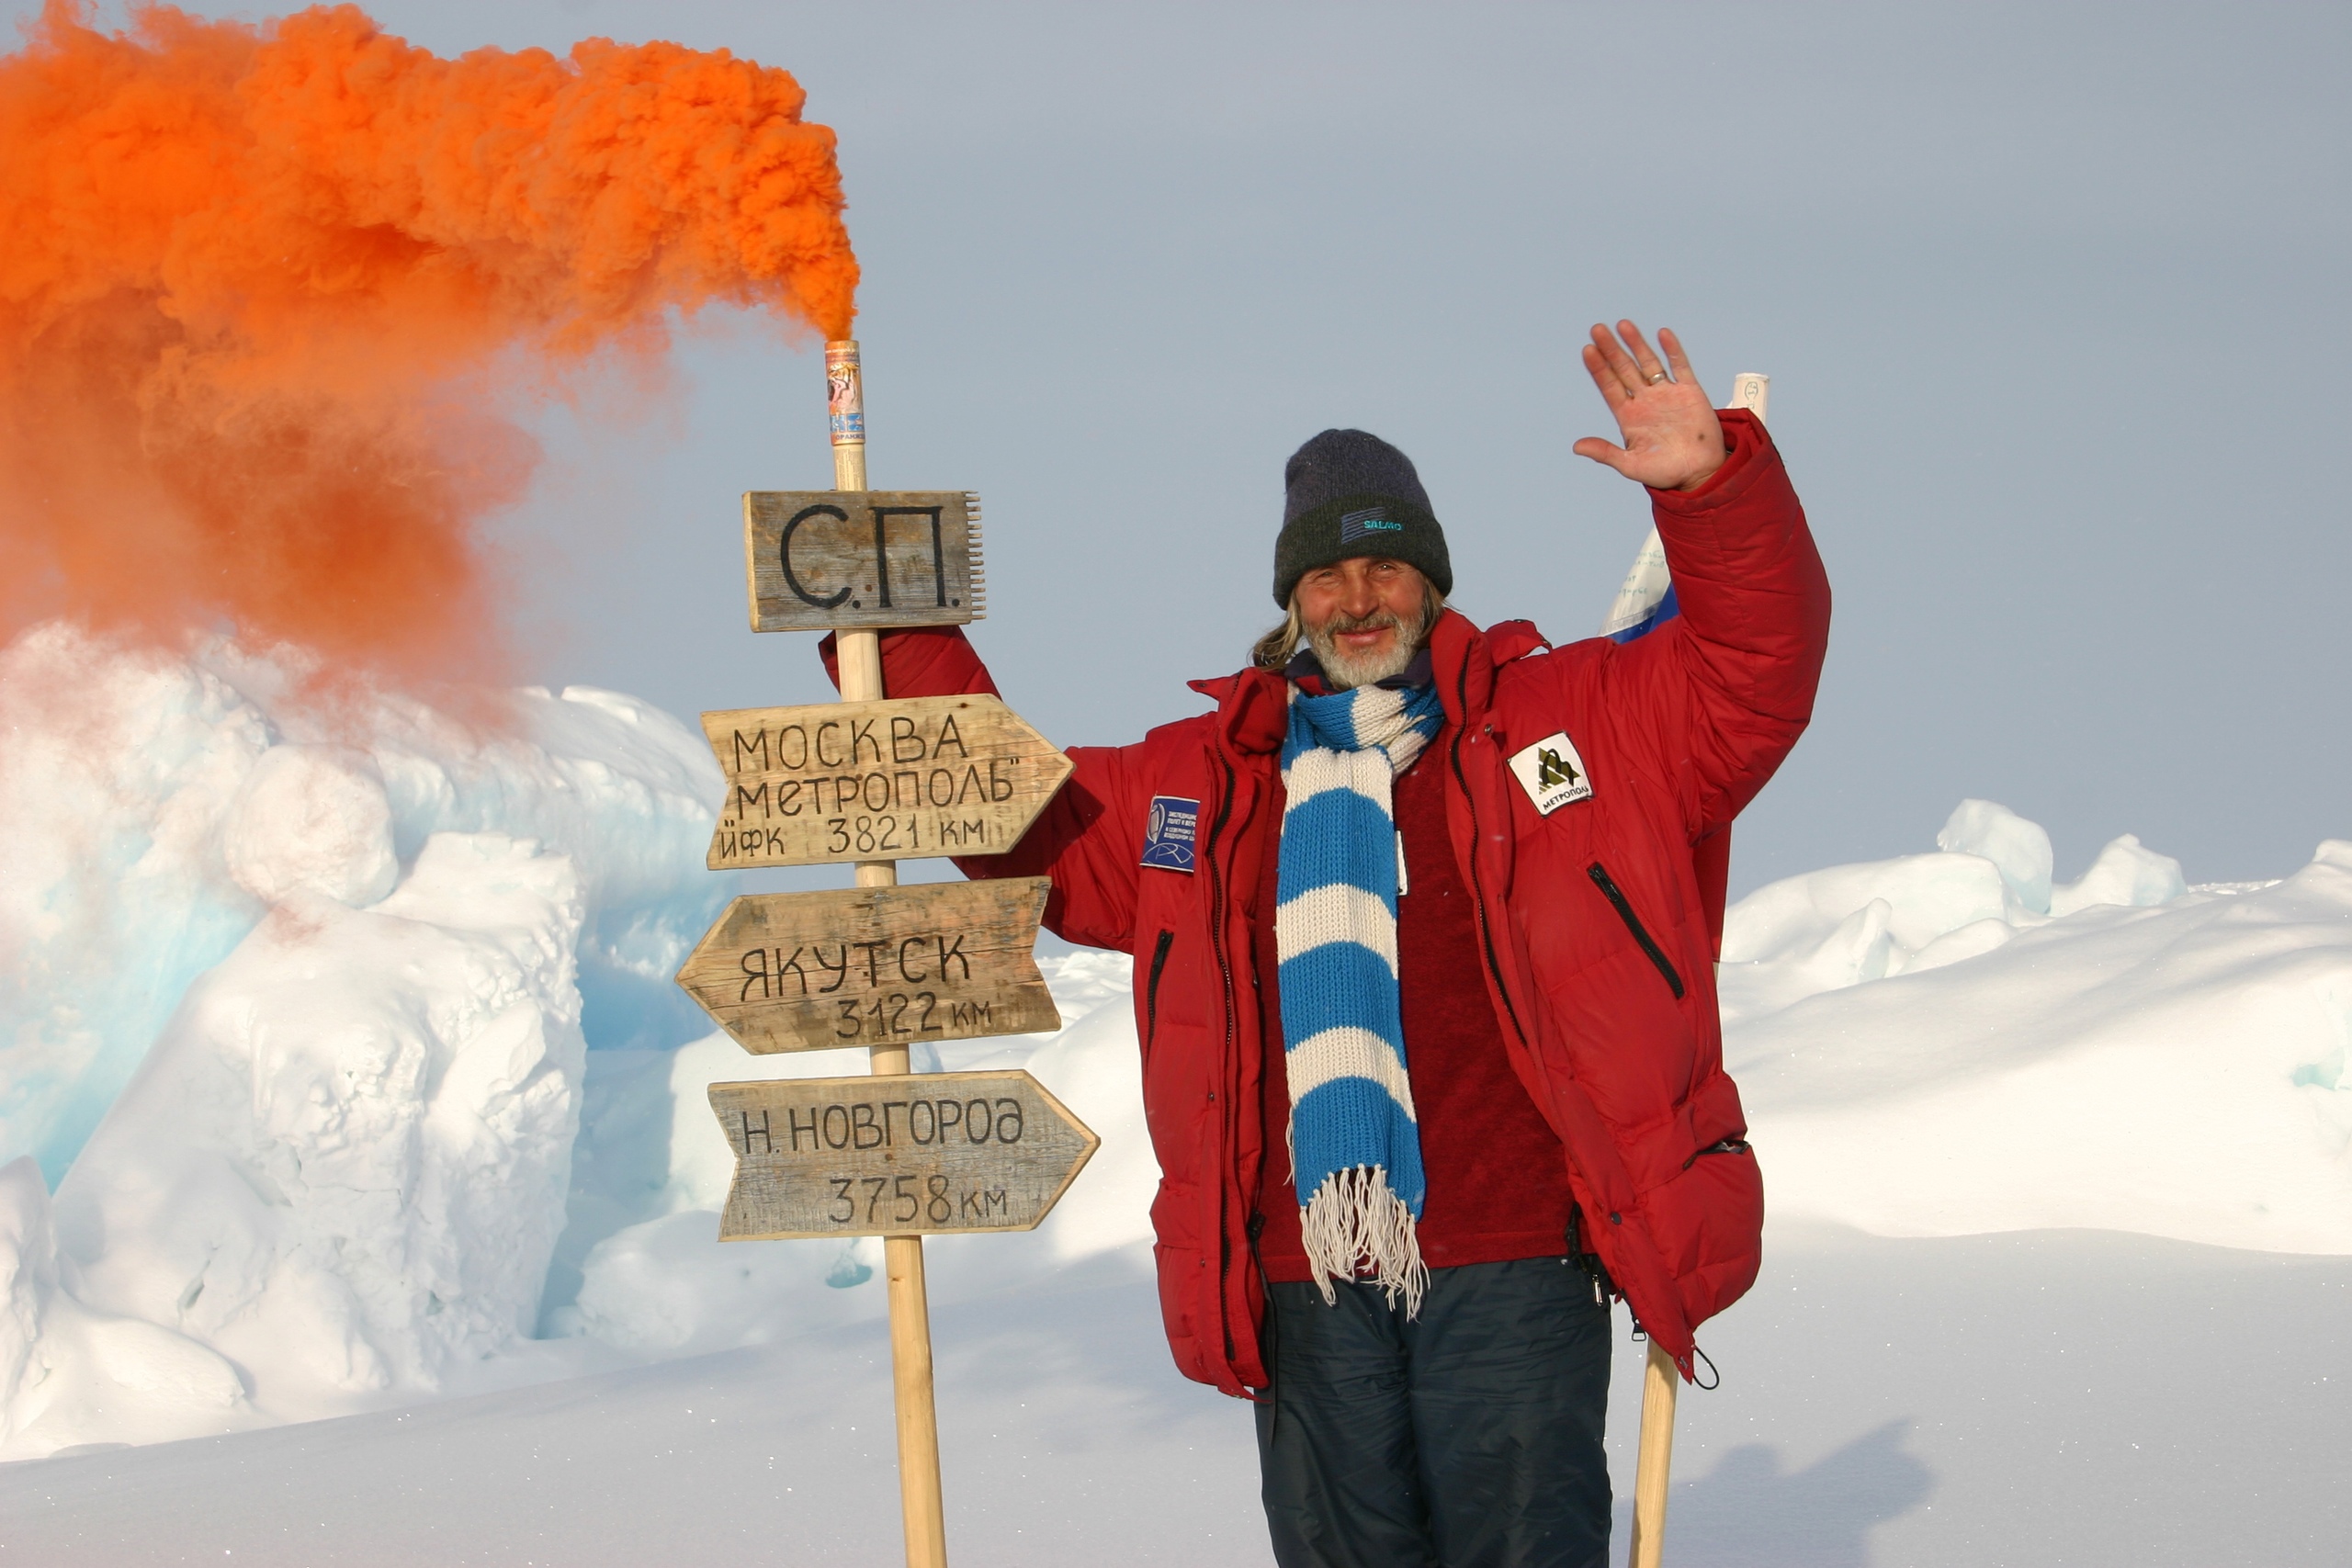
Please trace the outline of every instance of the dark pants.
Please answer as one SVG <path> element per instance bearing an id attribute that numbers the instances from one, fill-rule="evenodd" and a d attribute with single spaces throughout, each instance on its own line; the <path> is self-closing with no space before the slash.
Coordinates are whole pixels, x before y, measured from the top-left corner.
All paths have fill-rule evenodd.
<path id="1" fill-rule="evenodd" d="M 1610 1314 L 1586 1272 L 1562 1258 L 1434 1269 L 1418 1318 L 1408 1321 L 1401 1300 L 1391 1309 L 1376 1286 L 1344 1284 L 1329 1307 L 1313 1284 L 1274 1283 L 1266 1338 L 1274 1377 L 1273 1399 L 1256 1407 L 1264 1505 L 1280 1568 L 1606 1568 L 1611 1500 L 1603 1442 L 1611 1346 Z"/>

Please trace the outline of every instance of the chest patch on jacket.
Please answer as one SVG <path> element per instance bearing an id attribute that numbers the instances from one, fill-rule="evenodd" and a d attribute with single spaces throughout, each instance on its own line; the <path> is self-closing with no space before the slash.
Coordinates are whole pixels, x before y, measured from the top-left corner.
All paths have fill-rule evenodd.
<path id="1" fill-rule="evenodd" d="M 1545 816 L 1563 806 L 1592 797 L 1594 792 L 1578 753 L 1565 732 L 1556 732 L 1511 755 L 1508 764 L 1541 816 Z"/>
<path id="2" fill-rule="evenodd" d="M 1194 872 L 1194 852 L 1199 805 L 1196 799 L 1157 795 L 1151 800 L 1147 818 L 1145 840 L 1140 864 L 1190 874 Z"/>

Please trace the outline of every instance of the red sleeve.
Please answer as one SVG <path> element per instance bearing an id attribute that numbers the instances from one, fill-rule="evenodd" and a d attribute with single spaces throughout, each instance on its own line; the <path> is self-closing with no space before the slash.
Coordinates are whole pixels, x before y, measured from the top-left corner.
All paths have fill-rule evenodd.
<path id="1" fill-rule="evenodd" d="M 1140 748 L 1080 747 L 1069 751 L 1076 770 L 1017 844 L 1003 855 L 956 857 L 955 864 L 968 879 L 1046 875 L 1053 881 L 1043 924 L 1067 940 L 1085 945 L 1131 951 L 1143 808 L 1129 785 L 1130 754 Z M 885 693 L 892 696 L 998 695 L 997 686 L 959 626 L 885 631 L 880 639 Z M 839 677 L 835 637 L 829 633 L 820 643 L 820 659 L 838 690 Z"/>
<path id="2" fill-rule="evenodd" d="M 1725 828 L 1770 777 L 1809 721 L 1826 647 L 1831 599 L 1826 574 L 1786 469 L 1763 426 L 1744 410 L 1720 412 L 1733 451 L 1723 469 L 1698 493 L 1651 491 L 1655 518 L 1670 570 L 1679 614 L 1648 636 L 1613 649 L 1607 677 L 1628 745 L 1647 748 L 1683 801 L 1687 829 L 1694 842 Z"/>
<path id="3" fill-rule="evenodd" d="M 999 694 L 996 685 L 959 626 L 888 630 L 880 635 L 884 691 L 888 696 L 940 696 L 971 694 Z M 838 691 L 840 681 L 835 634 L 827 633 L 818 647 L 826 672 Z"/>
<path id="4" fill-rule="evenodd" d="M 1012 851 L 1000 856 L 958 858 L 955 863 L 969 877 L 1046 875 L 1054 883 L 1043 920 L 1046 927 L 1071 942 L 1132 953 L 1145 806 L 1133 782 L 1141 744 L 1120 748 L 1081 747 L 1069 750 L 1076 770 Z"/>

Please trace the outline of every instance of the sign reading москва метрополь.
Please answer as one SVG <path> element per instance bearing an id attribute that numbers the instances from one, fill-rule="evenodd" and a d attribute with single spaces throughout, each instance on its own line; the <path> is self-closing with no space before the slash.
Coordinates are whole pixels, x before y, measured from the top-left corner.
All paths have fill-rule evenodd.
<path id="1" fill-rule="evenodd" d="M 729 784 L 707 863 L 713 869 L 883 861 L 927 856 L 1003 853 L 1012 847 L 1072 770 L 1070 761 L 994 696 L 964 695 L 704 713 L 703 727 Z"/>

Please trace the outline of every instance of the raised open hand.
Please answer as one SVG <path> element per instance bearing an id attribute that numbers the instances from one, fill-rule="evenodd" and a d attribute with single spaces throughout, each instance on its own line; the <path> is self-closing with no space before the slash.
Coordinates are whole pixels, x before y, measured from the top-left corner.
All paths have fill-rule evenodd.
<path id="1" fill-rule="evenodd" d="M 1693 491 L 1707 481 L 1727 458 L 1727 448 L 1713 404 L 1700 387 L 1676 333 L 1662 328 L 1658 339 L 1668 359 L 1663 365 L 1632 320 L 1623 320 L 1613 337 L 1607 326 L 1596 324 L 1582 355 L 1586 367 L 1619 424 L 1623 446 L 1594 436 L 1576 441 L 1572 451 L 1610 467 L 1628 478 L 1659 490 Z"/>

